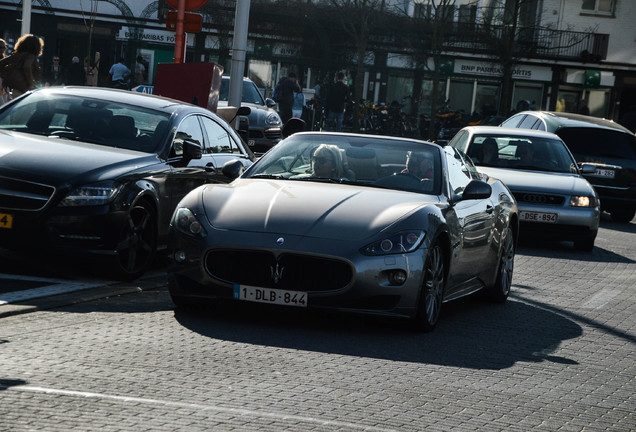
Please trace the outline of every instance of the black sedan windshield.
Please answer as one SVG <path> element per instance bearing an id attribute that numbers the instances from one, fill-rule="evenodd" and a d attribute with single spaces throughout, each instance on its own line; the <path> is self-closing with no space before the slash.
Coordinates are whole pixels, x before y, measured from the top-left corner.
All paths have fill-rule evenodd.
<path id="1" fill-rule="evenodd" d="M 0 113 L 0 130 L 9 130 L 47 136 L 53 138 L 73 140 L 150 153 L 155 153 L 164 141 L 168 131 L 168 114 L 139 107 L 103 100 L 70 95 L 56 96 L 37 92 L 18 101 Z"/>

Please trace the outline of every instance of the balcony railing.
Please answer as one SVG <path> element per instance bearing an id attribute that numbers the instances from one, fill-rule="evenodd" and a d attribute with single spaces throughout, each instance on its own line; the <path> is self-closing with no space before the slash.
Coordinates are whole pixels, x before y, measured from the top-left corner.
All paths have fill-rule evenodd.
<path id="1" fill-rule="evenodd" d="M 597 62 L 607 58 L 609 35 L 594 33 L 558 30 L 536 27 L 518 27 L 512 36 L 512 29 L 507 26 L 488 26 L 460 23 L 454 25 L 445 44 L 447 50 L 469 50 L 473 52 L 491 53 L 498 48 L 492 41 L 496 40 L 500 41 L 514 37 L 515 42 L 513 55 L 530 58 L 537 58 L 571 60 L 582 60 L 588 62 Z"/>

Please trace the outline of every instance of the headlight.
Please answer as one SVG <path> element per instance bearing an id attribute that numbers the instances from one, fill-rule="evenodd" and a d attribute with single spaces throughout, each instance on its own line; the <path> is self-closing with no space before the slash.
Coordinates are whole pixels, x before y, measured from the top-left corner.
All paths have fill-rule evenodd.
<path id="1" fill-rule="evenodd" d="M 579 207 L 595 207 L 596 205 L 596 201 L 594 197 L 586 196 L 572 196 L 570 199 L 570 206 Z"/>
<path id="2" fill-rule="evenodd" d="M 280 126 L 282 123 L 282 121 L 278 114 L 274 112 L 270 112 L 267 116 L 265 122 L 266 125 L 271 126 Z"/>
<path id="3" fill-rule="evenodd" d="M 70 191 L 60 203 L 59 206 L 65 207 L 70 206 L 93 206 L 104 205 L 111 201 L 116 194 L 121 189 L 121 185 L 115 183 L 115 182 L 110 181 L 88 185 L 80 186 Z"/>
<path id="4" fill-rule="evenodd" d="M 384 238 L 370 244 L 362 248 L 360 252 L 365 255 L 378 255 L 399 254 L 412 252 L 418 248 L 425 237 L 425 232 L 421 230 L 414 230 L 410 231 L 403 231 Z"/>
<path id="5" fill-rule="evenodd" d="M 207 233 L 192 211 L 187 208 L 178 208 L 173 215 L 173 219 L 171 224 L 173 228 L 182 233 L 190 236 L 201 237 L 206 237 Z"/>

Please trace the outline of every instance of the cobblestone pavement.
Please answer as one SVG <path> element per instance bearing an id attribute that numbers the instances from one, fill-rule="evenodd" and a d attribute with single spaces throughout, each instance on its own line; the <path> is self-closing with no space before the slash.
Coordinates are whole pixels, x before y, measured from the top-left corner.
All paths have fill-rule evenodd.
<path id="1" fill-rule="evenodd" d="M 630 431 L 636 429 L 636 242 L 636 224 L 618 225 L 604 220 L 596 248 L 591 254 L 575 252 L 569 244 L 521 245 L 516 258 L 513 293 L 506 305 L 493 305 L 475 297 L 444 305 L 442 320 L 433 334 L 414 333 L 394 321 L 284 309 L 268 314 L 259 308 L 245 307 L 187 314 L 174 309 L 163 283 L 151 289 L 52 309 L 0 318 L 0 430 L 13 431 L 176 431 L 393 431 L 530 431 Z"/>

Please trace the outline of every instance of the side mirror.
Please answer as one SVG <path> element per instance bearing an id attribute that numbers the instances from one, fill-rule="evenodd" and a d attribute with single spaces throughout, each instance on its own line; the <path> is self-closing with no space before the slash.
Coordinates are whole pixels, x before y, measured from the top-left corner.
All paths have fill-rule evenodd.
<path id="1" fill-rule="evenodd" d="M 291 135 L 297 132 L 301 132 L 305 130 L 306 122 L 299 118 L 294 118 L 289 119 L 283 126 L 282 131 L 283 138 L 286 138 Z"/>
<path id="2" fill-rule="evenodd" d="M 202 158 L 202 148 L 198 141 L 193 140 L 189 139 L 185 139 L 183 142 L 183 157 L 185 160 L 200 159 Z"/>
<path id="3" fill-rule="evenodd" d="M 271 98 L 266 98 L 265 101 L 265 103 L 268 108 L 272 108 L 276 106 L 278 104 Z"/>
<path id="4" fill-rule="evenodd" d="M 483 181 L 479 180 L 472 180 L 465 188 L 461 197 L 462 200 L 485 199 L 491 196 L 492 192 L 492 187 L 487 183 Z"/>
<path id="5" fill-rule="evenodd" d="M 596 168 L 595 165 L 587 163 L 582 163 L 579 168 L 582 174 L 593 174 L 596 172 Z"/>
<path id="6" fill-rule="evenodd" d="M 225 163 L 222 168 L 222 173 L 227 177 L 233 180 L 239 177 L 243 172 L 245 168 L 241 161 L 237 159 L 233 159 Z"/>

